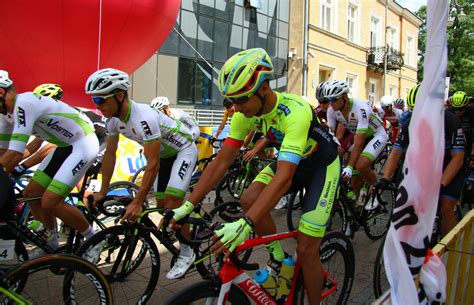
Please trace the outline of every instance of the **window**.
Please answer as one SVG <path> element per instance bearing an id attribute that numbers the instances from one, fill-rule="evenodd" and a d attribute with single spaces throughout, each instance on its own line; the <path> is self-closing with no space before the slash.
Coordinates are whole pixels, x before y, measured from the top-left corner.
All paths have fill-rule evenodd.
<path id="1" fill-rule="evenodd" d="M 369 87 L 368 98 L 370 102 L 375 103 L 377 96 L 377 84 L 375 80 L 370 80 L 369 83 Z"/>
<path id="2" fill-rule="evenodd" d="M 350 94 L 354 97 L 358 96 L 357 79 L 357 75 L 351 73 L 347 73 L 346 78 L 346 82 L 348 85 L 350 89 Z"/>
<path id="3" fill-rule="evenodd" d="M 179 69 L 178 73 L 179 73 L 178 99 L 178 103 L 183 104 L 192 104 L 194 100 L 194 87 L 195 67 L 194 60 L 183 58 L 179 58 Z"/>
<path id="4" fill-rule="evenodd" d="M 407 36 L 406 56 L 406 63 L 411 66 L 413 66 L 414 65 L 413 60 L 413 39 L 414 41 L 413 37 L 409 36 Z"/>
<path id="5" fill-rule="evenodd" d="M 331 31 L 332 26 L 331 25 L 332 19 L 331 21 L 332 13 L 332 5 L 331 0 L 322 0 L 321 9 L 321 27 L 327 31 Z"/>
<path id="6" fill-rule="evenodd" d="M 389 85 L 389 91 L 388 95 L 394 98 L 398 97 L 398 88 L 394 85 Z"/>
<path id="7" fill-rule="evenodd" d="M 381 41 L 380 32 L 380 19 L 374 16 L 371 16 L 370 27 L 370 47 L 376 47 L 380 45 L 380 39 Z"/>
<path id="8" fill-rule="evenodd" d="M 347 39 L 352 42 L 356 42 L 356 37 L 357 17 L 357 7 L 352 4 L 348 5 L 347 26 Z"/>
<path id="9" fill-rule="evenodd" d="M 392 27 L 389 27 L 388 34 L 388 44 L 390 49 L 393 50 L 399 50 L 398 39 L 397 29 Z"/>
<path id="10" fill-rule="evenodd" d="M 196 61 L 192 59 L 183 58 L 179 58 L 179 73 L 178 77 L 179 81 L 178 92 L 178 104 L 212 105 L 212 69 L 203 61 Z"/>

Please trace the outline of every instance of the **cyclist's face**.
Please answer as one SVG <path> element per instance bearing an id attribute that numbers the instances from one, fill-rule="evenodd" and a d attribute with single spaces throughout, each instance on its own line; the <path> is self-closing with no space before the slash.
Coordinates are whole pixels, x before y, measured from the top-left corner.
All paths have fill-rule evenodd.
<path id="1" fill-rule="evenodd" d="M 96 103 L 96 108 L 101 111 L 104 117 L 108 118 L 113 116 L 114 114 L 118 112 L 117 106 L 118 108 L 118 106 L 114 99 L 116 95 L 118 98 L 122 98 L 122 93 L 120 92 L 119 94 L 113 95 L 109 94 L 97 96 L 100 97 L 104 97 L 104 100 L 100 103 Z"/>
<path id="2" fill-rule="evenodd" d="M 259 110 L 261 106 L 261 103 L 258 97 L 254 94 L 253 93 L 246 101 L 242 103 L 236 104 L 238 103 L 234 103 L 233 107 L 235 112 L 239 112 L 243 114 L 244 116 L 249 118 L 255 116 L 255 115 Z"/>

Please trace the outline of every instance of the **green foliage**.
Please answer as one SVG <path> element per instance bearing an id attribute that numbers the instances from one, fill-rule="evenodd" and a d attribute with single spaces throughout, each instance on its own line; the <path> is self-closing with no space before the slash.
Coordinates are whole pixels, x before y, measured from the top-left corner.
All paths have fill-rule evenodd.
<path id="1" fill-rule="evenodd" d="M 447 29 L 448 37 L 448 73 L 451 78 L 450 89 L 451 93 L 457 91 L 465 91 L 469 96 L 474 96 L 474 8 L 474 4 L 466 4 L 463 8 L 466 17 L 462 20 L 459 19 L 460 10 L 450 9 L 450 17 L 455 19 L 453 25 Z M 423 69 L 424 55 L 426 48 L 426 6 L 422 6 L 415 14 L 424 21 L 420 28 L 419 35 L 418 46 L 420 58 L 418 65 L 418 81 L 421 81 L 423 77 Z M 463 3 L 458 0 L 458 3 Z"/>

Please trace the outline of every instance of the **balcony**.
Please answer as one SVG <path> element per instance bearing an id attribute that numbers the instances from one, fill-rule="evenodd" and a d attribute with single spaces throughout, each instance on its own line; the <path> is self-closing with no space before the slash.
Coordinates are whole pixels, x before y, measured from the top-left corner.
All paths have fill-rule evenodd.
<path id="1" fill-rule="evenodd" d="M 387 63 L 387 71 L 400 69 L 404 64 L 403 58 L 403 54 L 399 51 L 395 49 L 388 47 L 387 48 L 381 47 L 370 47 L 367 52 L 367 58 L 368 68 L 377 72 L 383 73 L 384 69 L 384 58 L 386 53 Z"/>

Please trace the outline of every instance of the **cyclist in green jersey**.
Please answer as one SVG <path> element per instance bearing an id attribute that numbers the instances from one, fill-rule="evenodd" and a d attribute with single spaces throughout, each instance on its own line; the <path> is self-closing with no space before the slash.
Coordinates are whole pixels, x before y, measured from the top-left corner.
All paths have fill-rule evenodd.
<path id="1" fill-rule="evenodd" d="M 232 101 L 236 111 L 231 122 L 229 135 L 214 161 L 209 164 L 187 201 L 180 207 L 171 211 L 175 221 L 183 218 L 193 210 L 193 206 L 204 198 L 218 182 L 237 156 L 247 134 L 252 130 L 262 133 L 280 152 L 277 160 L 262 170 L 242 196 L 241 203 L 247 215 L 235 222 L 222 224 L 217 227 L 215 240 L 219 239 L 211 249 L 215 255 L 225 251 L 232 251 L 245 240 L 252 229 L 260 236 L 276 233 L 276 226 L 269 213 L 282 196 L 289 192 L 304 187 L 306 191 L 303 203 L 303 211 L 298 230 L 297 253 L 302 265 L 307 296 L 311 304 L 319 304 L 324 276 L 319 256 L 319 246 L 327 225 L 339 182 L 341 165 L 337 152 L 338 145 L 328 129 L 321 124 L 316 113 L 306 101 L 299 96 L 275 92 L 270 87 L 269 81 L 273 72 L 273 65 L 265 50 L 257 48 L 240 52 L 228 59 L 220 71 L 218 84 L 221 94 Z M 266 246 L 271 254 L 270 267 L 277 267 L 286 255 L 277 240 Z"/>

